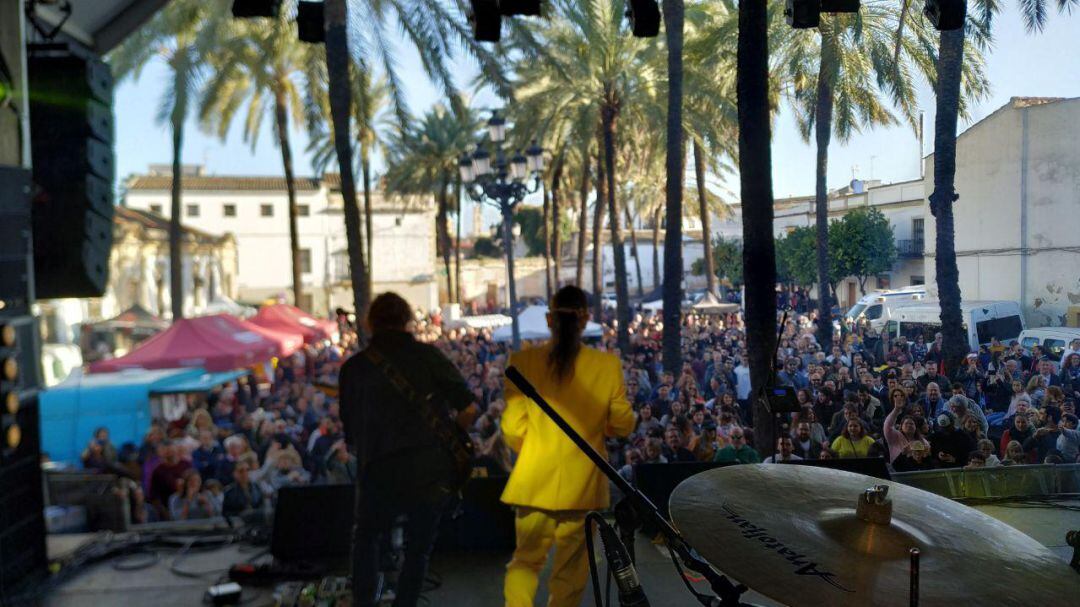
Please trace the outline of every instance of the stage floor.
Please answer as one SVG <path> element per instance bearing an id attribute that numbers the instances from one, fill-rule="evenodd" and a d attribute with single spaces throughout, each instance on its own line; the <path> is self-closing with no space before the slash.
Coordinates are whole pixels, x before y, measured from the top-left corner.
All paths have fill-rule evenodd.
<path id="1" fill-rule="evenodd" d="M 250 560 L 257 552 L 249 546 L 232 545 L 217 550 L 189 555 L 182 563 L 183 571 L 205 573 L 199 578 L 182 577 L 170 571 L 174 556 L 166 553 L 153 567 L 132 572 L 118 571 L 108 561 L 95 565 L 52 592 L 44 603 L 46 607 L 125 607 L 129 606 L 182 607 L 202 605 L 205 590 L 233 564 Z M 436 553 L 431 570 L 441 581 L 440 587 L 428 593 L 429 605 L 436 607 L 497 607 L 502 604 L 502 579 L 509 552 Z M 1066 562 L 1071 558 L 1071 549 L 1065 543 L 1065 530 L 1080 528 L 1080 514 L 1056 508 L 1036 508 L 1001 505 L 980 505 L 978 509 L 1015 527 L 1048 547 Z M 637 543 L 639 577 L 653 607 L 680 607 L 698 604 L 687 592 L 664 550 L 639 535 Z M 68 553 L 96 536 L 92 534 L 48 536 L 50 558 Z M 273 588 L 245 588 L 244 605 L 256 607 L 274 605 Z M 765 607 L 779 604 L 749 591 L 743 600 Z M 546 604 L 546 588 L 541 584 L 537 605 Z M 582 606 L 593 605 L 590 589 L 583 598 Z M 1080 500 L 1068 500 L 1066 504 L 1080 507 Z"/>

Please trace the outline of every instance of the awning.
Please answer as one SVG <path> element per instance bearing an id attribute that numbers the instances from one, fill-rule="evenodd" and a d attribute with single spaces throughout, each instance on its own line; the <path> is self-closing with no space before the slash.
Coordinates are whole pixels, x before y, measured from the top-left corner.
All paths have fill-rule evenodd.
<path id="1" fill-rule="evenodd" d="M 177 378 L 162 380 L 153 384 L 150 390 L 151 395 L 206 392 L 216 387 L 235 380 L 243 376 L 247 375 L 247 371 L 240 371 L 214 372 L 208 372 L 196 376 L 184 375 Z"/>

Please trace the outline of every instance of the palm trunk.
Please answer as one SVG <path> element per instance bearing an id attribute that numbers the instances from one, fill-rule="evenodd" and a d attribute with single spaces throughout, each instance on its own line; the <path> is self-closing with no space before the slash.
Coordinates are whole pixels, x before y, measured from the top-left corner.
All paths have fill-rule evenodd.
<path id="1" fill-rule="evenodd" d="M 513 222 L 512 209 L 509 205 L 504 203 L 501 210 L 503 217 L 503 235 L 505 252 L 507 260 L 508 286 L 508 295 L 510 307 L 510 314 L 512 321 L 512 342 L 514 351 L 520 350 L 520 330 L 517 309 L 516 284 L 514 262 L 512 222 Z"/>
<path id="2" fill-rule="evenodd" d="M 552 235 L 551 239 L 553 254 L 553 287 L 556 291 L 561 285 L 562 250 L 561 233 L 561 213 L 562 175 L 564 158 L 561 152 L 556 160 L 552 176 L 552 184 L 551 188 L 552 196 Z"/>
<path id="3" fill-rule="evenodd" d="M 364 243 L 366 247 L 366 281 L 363 286 L 364 290 L 364 310 L 373 298 L 373 271 L 374 267 L 373 248 L 373 225 L 370 153 L 370 145 L 365 140 L 360 147 L 364 205 L 364 226 L 365 236 Z"/>
<path id="4" fill-rule="evenodd" d="M 661 286 L 661 272 L 659 256 L 660 236 L 660 230 L 662 219 L 662 210 L 659 206 L 655 208 L 653 216 L 652 250 L 653 262 L 653 290 L 659 290 Z"/>
<path id="5" fill-rule="evenodd" d="M 334 134 L 335 153 L 338 160 L 344 209 L 351 284 L 357 318 L 361 318 L 366 308 L 367 267 L 363 255 L 363 241 L 360 228 L 360 218 L 353 172 L 349 122 L 351 114 L 350 109 L 352 105 L 349 68 L 349 55 L 346 29 L 347 9 L 345 0 L 327 0 L 326 5 L 326 56 L 329 79 L 329 95 Z M 290 223 L 294 224 L 296 220 L 290 219 Z"/>
<path id="6" fill-rule="evenodd" d="M 174 322 L 184 317 L 184 298 L 182 263 L 181 213 L 182 207 L 182 163 L 183 127 L 182 112 L 179 119 L 174 112 L 172 124 L 172 135 L 173 157 L 170 210 L 169 233 L 169 260 L 170 292 L 172 316 Z"/>
<path id="7" fill-rule="evenodd" d="M 292 281 L 294 300 L 294 305 L 303 309 L 303 293 L 302 274 L 298 228 L 298 217 L 295 182 L 288 131 L 288 124 L 285 93 L 280 88 L 275 93 L 275 123 L 278 141 L 281 152 L 288 198 L 288 214 L 290 241 L 290 249 L 292 264 Z M 347 190 L 343 181 L 342 188 L 344 197 Z"/>
<path id="8" fill-rule="evenodd" d="M 601 109 L 604 155 L 607 185 L 607 200 L 614 265 L 616 294 L 617 341 L 620 352 L 630 354 L 629 333 L 630 315 L 625 252 L 623 247 L 616 194 L 615 171 L 615 147 L 616 125 L 618 110 L 617 101 L 613 101 L 613 93 L 609 92 L 607 96 L 609 100 Z"/>
<path id="9" fill-rule="evenodd" d="M 663 288 L 663 361 L 665 370 L 678 376 L 682 367 L 681 329 L 682 324 L 681 311 L 683 270 L 682 249 L 682 201 L 685 155 L 685 146 L 682 122 L 683 88 L 683 32 L 684 0 L 663 0 L 663 14 L 668 51 L 667 62 L 669 86 L 667 108 L 666 181 L 666 223 Z"/>
<path id="10" fill-rule="evenodd" d="M 634 260 L 635 264 L 637 283 L 637 293 L 638 297 L 644 297 L 642 271 L 636 234 L 633 218 L 629 210 L 629 205 L 623 205 L 624 216 L 627 222 L 631 243 L 631 254 Z"/>
<path id="11" fill-rule="evenodd" d="M 960 308 L 961 294 L 955 248 L 955 234 L 953 204 L 958 197 L 955 188 L 956 135 L 964 45 L 963 28 L 952 31 L 942 31 L 940 37 L 940 50 L 937 62 L 938 84 L 935 125 L 934 190 L 930 197 L 930 207 L 936 221 L 935 263 L 936 279 L 941 309 L 942 332 L 946 368 L 950 371 L 956 368 L 969 350 Z"/>
<path id="12" fill-rule="evenodd" d="M 816 248 L 819 292 L 818 305 L 818 323 L 817 336 L 820 346 L 827 352 L 832 345 L 833 329 L 831 315 L 831 300 L 827 286 L 830 282 L 828 247 L 828 199 L 827 182 L 828 148 L 830 142 L 833 110 L 833 91 L 825 76 L 825 58 L 823 57 L 819 66 L 819 73 L 815 114 L 815 131 L 817 151 L 816 162 L 816 179 L 815 202 L 817 244 Z"/>
<path id="13" fill-rule="evenodd" d="M 751 377 L 755 447 L 761 453 L 771 453 L 776 446 L 772 436 L 772 418 L 766 403 L 758 397 L 770 380 L 776 335 L 775 252 L 773 233 L 773 203 L 771 153 L 771 128 L 768 89 L 768 66 L 767 8 L 765 2 L 740 2 L 737 59 L 737 100 L 739 127 L 740 194 L 743 214 L 743 257 L 745 284 L 745 314 L 746 336 Z"/>
<path id="14" fill-rule="evenodd" d="M 603 315 L 603 307 L 602 298 L 604 287 L 603 275 L 602 234 L 602 227 L 604 204 L 606 197 L 606 189 L 605 170 L 602 160 L 603 150 L 599 149 L 597 157 L 596 180 L 596 198 L 594 206 L 594 215 L 592 239 L 593 243 L 593 278 L 592 282 L 594 294 L 594 316 L 597 322 L 601 322 Z"/>
<path id="15" fill-rule="evenodd" d="M 589 189 L 589 163 L 588 154 L 584 152 L 582 163 L 582 173 L 579 192 L 580 200 L 580 209 L 578 230 L 577 255 L 575 273 L 575 283 L 580 289 L 584 284 L 584 275 L 585 259 L 587 248 L 588 199 Z"/>
<path id="16" fill-rule="evenodd" d="M 448 191 L 450 180 L 449 175 L 444 175 L 439 185 L 439 191 L 437 197 L 438 208 L 436 218 L 437 223 L 436 230 L 439 252 L 442 258 L 446 275 L 447 301 L 452 300 L 453 295 L 451 252 L 448 224 Z"/>
<path id="17" fill-rule="evenodd" d="M 712 249 L 711 232 L 711 219 L 707 199 L 707 192 L 705 184 L 705 159 L 700 140 L 695 138 L 693 142 L 693 149 L 699 204 L 699 210 L 702 227 L 702 236 L 704 260 L 707 282 L 707 292 L 717 295 L 717 278 Z"/>
<path id="18" fill-rule="evenodd" d="M 552 296 L 551 259 L 551 252 L 550 231 L 548 226 L 550 219 L 551 193 L 549 188 L 545 188 L 543 193 L 542 208 L 542 223 L 541 234 L 544 244 L 544 252 L 545 288 L 546 300 L 550 301 Z"/>
<path id="19" fill-rule="evenodd" d="M 457 205 L 454 254 L 455 258 L 455 278 L 454 282 L 455 286 L 454 301 L 459 304 L 463 303 L 462 290 L 461 240 L 462 228 L 462 209 L 461 181 L 459 176 L 455 182 L 455 200 Z"/>

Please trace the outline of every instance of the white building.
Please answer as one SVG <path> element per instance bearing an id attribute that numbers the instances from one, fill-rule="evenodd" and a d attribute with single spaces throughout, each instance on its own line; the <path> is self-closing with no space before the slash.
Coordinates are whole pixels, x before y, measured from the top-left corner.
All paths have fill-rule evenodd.
<path id="1" fill-rule="evenodd" d="M 829 221 L 835 221 L 851 210 L 868 206 L 878 209 L 890 222 L 897 247 L 898 259 L 892 270 L 877 277 L 876 281 L 869 281 L 866 289 L 893 288 L 923 284 L 927 281 L 923 260 L 924 238 L 928 209 L 924 208 L 922 179 L 882 185 L 879 181 L 853 181 L 851 185 L 829 192 Z M 814 226 L 816 222 L 815 196 L 805 196 L 777 200 L 774 204 L 774 234 L 779 238 L 797 227 Z M 714 233 L 727 239 L 742 239 L 741 206 L 734 205 L 730 216 L 724 220 L 713 219 Z M 858 283 L 854 278 L 843 281 L 836 289 L 841 306 L 851 305 L 859 296 Z"/>
<path id="2" fill-rule="evenodd" d="M 283 176 L 207 176 L 201 167 L 189 167 L 183 179 L 182 215 L 184 224 L 210 234 L 233 233 L 238 248 L 237 297 L 244 302 L 257 303 L 269 298 L 291 298 L 291 261 L 288 216 L 288 199 Z M 435 270 L 434 205 L 429 201 L 388 199 L 380 192 L 373 193 L 373 291 L 395 290 L 415 306 L 428 310 L 438 307 L 439 291 Z M 299 177 L 295 178 L 304 298 L 301 307 L 322 315 L 336 307 L 353 308 L 346 250 L 346 235 L 339 181 L 334 174 L 323 178 Z M 123 206 L 169 217 L 170 210 L 171 171 L 166 167 L 152 167 L 148 174 L 131 176 L 127 181 Z"/>
<path id="3" fill-rule="evenodd" d="M 958 137 L 955 185 L 959 198 L 954 205 L 956 254 L 963 300 L 1014 300 L 1020 302 L 1029 326 L 1063 325 L 1068 308 L 1080 304 L 1080 118 L 1080 99 L 1015 98 L 998 110 L 970 127 Z M 923 206 L 926 218 L 926 284 L 934 286 L 935 229 L 928 202 Z M 933 192 L 933 154 L 926 158 L 925 198 Z"/>

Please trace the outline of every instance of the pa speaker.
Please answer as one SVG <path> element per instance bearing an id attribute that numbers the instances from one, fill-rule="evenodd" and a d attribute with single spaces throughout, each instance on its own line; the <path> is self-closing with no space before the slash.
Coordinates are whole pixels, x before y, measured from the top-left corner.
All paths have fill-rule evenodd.
<path id="1" fill-rule="evenodd" d="M 501 18 L 498 0 L 470 0 L 471 9 L 469 20 L 473 30 L 475 40 L 483 42 L 498 42 L 501 37 Z"/>
<path id="2" fill-rule="evenodd" d="M 821 4 L 821 0 L 786 0 L 784 12 L 785 18 L 790 27 L 797 29 L 807 29 L 819 27 L 820 22 Z"/>
<path id="3" fill-rule="evenodd" d="M 948 31 L 963 28 L 966 18 L 966 0 L 926 0 L 924 8 L 924 14 L 934 27 L 940 31 Z"/>
<path id="4" fill-rule="evenodd" d="M 108 66 L 94 58 L 77 55 L 65 49 L 50 46 L 44 49 L 31 48 L 28 64 L 34 192 L 31 207 L 33 236 L 35 296 L 42 299 L 68 297 L 99 297 L 105 292 L 108 276 L 108 261 L 112 243 L 114 159 L 113 145 L 112 79 Z"/>
<path id="5" fill-rule="evenodd" d="M 661 18 L 659 6 L 655 0 L 629 0 L 626 14 L 629 20 L 633 37 L 656 37 L 659 32 Z"/>
<path id="6" fill-rule="evenodd" d="M 820 8 L 820 12 L 825 13 L 855 13 L 859 11 L 861 5 L 860 0 L 821 0 Z"/>
<path id="7" fill-rule="evenodd" d="M 232 6 L 232 14 L 236 18 L 278 17 L 282 0 L 234 0 Z"/>
<path id="8" fill-rule="evenodd" d="M 300 40 L 309 43 L 325 43 L 324 8 L 323 2 L 305 1 L 301 0 L 298 4 L 296 21 Z"/>
<path id="9" fill-rule="evenodd" d="M 532 16 L 539 16 L 541 13 L 541 0 L 498 0 L 499 13 L 504 16 L 513 16 L 517 15 Z"/>

